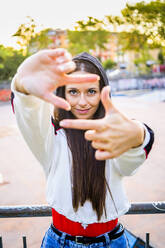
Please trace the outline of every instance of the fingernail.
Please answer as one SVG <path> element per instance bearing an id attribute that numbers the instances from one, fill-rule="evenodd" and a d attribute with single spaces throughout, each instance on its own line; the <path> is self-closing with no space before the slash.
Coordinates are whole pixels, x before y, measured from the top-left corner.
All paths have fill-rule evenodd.
<path id="1" fill-rule="evenodd" d="M 63 127 L 67 127 L 66 121 L 61 121 L 60 120 L 59 125 Z"/>
<path id="2" fill-rule="evenodd" d="M 66 102 L 65 106 L 65 110 L 68 111 L 72 110 L 71 109 L 71 107 L 69 103 L 65 101 Z"/>
<path id="3" fill-rule="evenodd" d="M 69 106 L 65 109 L 68 111 L 72 110 L 71 109 L 71 106 Z"/>
<path id="4" fill-rule="evenodd" d="M 63 126 L 64 122 L 65 121 L 60 121 L 59 124 L 61 126 Z"/>

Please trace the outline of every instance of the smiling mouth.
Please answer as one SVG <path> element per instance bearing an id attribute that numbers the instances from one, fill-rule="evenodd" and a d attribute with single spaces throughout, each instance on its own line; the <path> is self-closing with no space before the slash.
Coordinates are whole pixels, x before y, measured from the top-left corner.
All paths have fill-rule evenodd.
<path id="1" fill-rule="evenodd" d="M 88 109 L 76 109 L 77 112 L 81 114 L 85 114 L 89 112 L 90 108 Z"/>

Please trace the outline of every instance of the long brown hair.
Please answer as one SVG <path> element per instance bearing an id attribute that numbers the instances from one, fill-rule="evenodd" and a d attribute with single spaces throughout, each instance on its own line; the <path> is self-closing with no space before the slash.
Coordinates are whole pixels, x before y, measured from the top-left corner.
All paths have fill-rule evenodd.
<path id="1" fill-rule="evenodd" d="M 72 202 L 74 210 L 77 211 L 79 206 L 83 206 L 86 200 L 90 201 L 94 210 L 95 210 L 99 221 L 104 211 L 106 216 L 105 201 L 107 188 L 111 195 L 105 176 L 105 161 L 99 161 L 95 159 L 95 149 L 91 146 L 91 142 L 87 141 L 84 137 L 85 131 L 81 130 L 68 129 L 64 129 L 66 134 L 67 140 L 68 145 L 71 151 L 73 160 L 72 165 L 72 181 L 73 185 L 72 194 Z M 94 64 L 89 61 L 79 60 L 75 60 L 76 66 L 76 71 L 81 71 L 82 69 L 87 72 L 98 74 L 100 77 L 100 91 L 107 84 L 101 75 L 99 70 Z M 56 124 L 63 119 L 76 119 L 70 111 L 66 111 L 62 109 L 58 109 L 58 117 L 56 121 L 55 119 Z M 99 106 L 92 119 L 97 119 L 102 118 L 105 114 L 104 108 L 100 100 Z M 65 87 L 58 87 L 56 94 L 57 95 L 65 99 Z"/>

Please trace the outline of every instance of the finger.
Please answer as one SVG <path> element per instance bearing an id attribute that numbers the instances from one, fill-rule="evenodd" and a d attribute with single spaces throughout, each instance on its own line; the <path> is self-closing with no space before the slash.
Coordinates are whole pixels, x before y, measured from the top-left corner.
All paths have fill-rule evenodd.
<path id="1" fill-rule="evenodd" d="M 89 141 L 98 140 L 104 142 L 108 141 L 107 140 L 107 134 L 108 133 L 104 132 L 99 133 L 101 132 L 97 132 L 94 130 L 89 130 L 85 132 L 85 139 Z"/>
<path id="2" fill-rule="evenodd" d="M 107 86 L 103 88 L 101 92 L 101 100 L 103 105 L 105 109 L 106 114 L 113 113 L 117 111 L 113 104 L 111 99 L 110 98 L 110 86 Z"/>
<path id="3" fill-rule="evenodd" d="M 71 61 L 71 57 L 65 56 L 60 56 L 56 58 L 56 62 L 57 64 L 61 64 Z"/>
<path id="4" fill-rule="evenodd" d="M 110 148 L 108 143 L 97 141 L 92 141 L 92 143 L 91 144 L 94 149 L 99 150 L 108 150 L 110 152 L 109 148 L 110 150 Z"/>
<path id="5" fill-rule="evenodd" d="M 44 95 L 42 99 L 50 103 L 59 108 L 65 109 L 65 110 L 69 111 L 71 107 L 70 107 L 69 103 L 60 97 L 54 95 L 53 93 L 49 92 L 48 93 Z"/>
<path id="6" fill-rule="evenodd" d="M 99 77 L 98 75 L 89 73 L 90 74 L 80 74 L 82 75 L 75 74 L 65 75 L 65 84 L 78 83 L 96 82 L 98 82 L 100 78 Z"/>
<path id="7" fill-rule="evenodd" d="M 48 49 L 47 52 L 48 56 L 54 59 L 55 59 L 59 56 L 61 56 L 65 54 L 67 57 L 66 53 L 70 54 L 64 49 L 62 48 L 57 48 L 55 49 Z"/>
<path id="8" fill-rule="evenodd" d="M 96 135 L 96 131 L 94 130 L 89 130 L 85 132 L 85 139 L 89 141 L 90 141 L 94 140 Z"/>
<path id="9" fill-rule="evenodd" d="M 60 64 L 55 66 L 55 71 L 62 74 L 71 72 L 75 70 L 76 66 L 76 64 L 72 61 L 68 61 L 68 62 Z"/>
<path id="10" fill-rule="evenodd" d="M 114 155 L 111 153 L 107 151 L 99 150 L 98 149 L 95 153 L 95 158 L 98 160 L 105 160 L 114 158 Z"/>
<path id="11" fill-rule="evenodd" d="M 102 120 L 101 119 L 99 120 L 88 120 L 76 119 L 78 120 L 65 119 L 60 122 L 60 126 L 65 128 L 78 129 L 82 130 L 86 130 L 90 129 L 99 130 L 102 124 Z"/>

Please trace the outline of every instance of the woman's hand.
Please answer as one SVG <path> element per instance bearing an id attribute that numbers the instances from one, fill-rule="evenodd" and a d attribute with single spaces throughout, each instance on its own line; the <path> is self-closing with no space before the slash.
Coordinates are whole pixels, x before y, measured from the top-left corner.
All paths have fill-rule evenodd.
<path id="1" fill-rule="evenodd" d="M 99 160 L 104 160 L 113 158 L 117 157 L 131 148 L 137 147 L 143 143 L 144 137 L 144 130 L 143 126 L 139 123 L 135 121 L 129 119 L 116 109 L 111 100 L 109 96 L 110 87 L 107 86 L 102 89 L 101 96 L 101 100 L 103 105 L 105 109 L 105 117 L 101 119 L 97 120 L 62 120 L 59 125 L 65 128 L 70 128 L 86 130 L 85 134 L 85 138 L 90 141 L 92 141 L 92 145 L 96 150 L 95 157 Z"/>
<path id="2" fill-rule="evenodd" d="M 55 89 L 61 86 L 68 84 L 75 83 L 90 82 L 99 81 L 99 76 L 93 74 L 85 75 L 67 75 L 67 73 L 71 72 L 75 69 L 76 65 L 72 60 L 72 58 L 70 54 L 67 50 L 59 48 L 60 49 L 43 50 L 31 56 L 24 61 L 20 66 L 17 73 L 16 78 L 16 90 L 23 93 L 33 95 L 51 103 L 56 106 L 67 110 L 71 109 L 69 103 L 63 99 L 54 95 Z"/>

